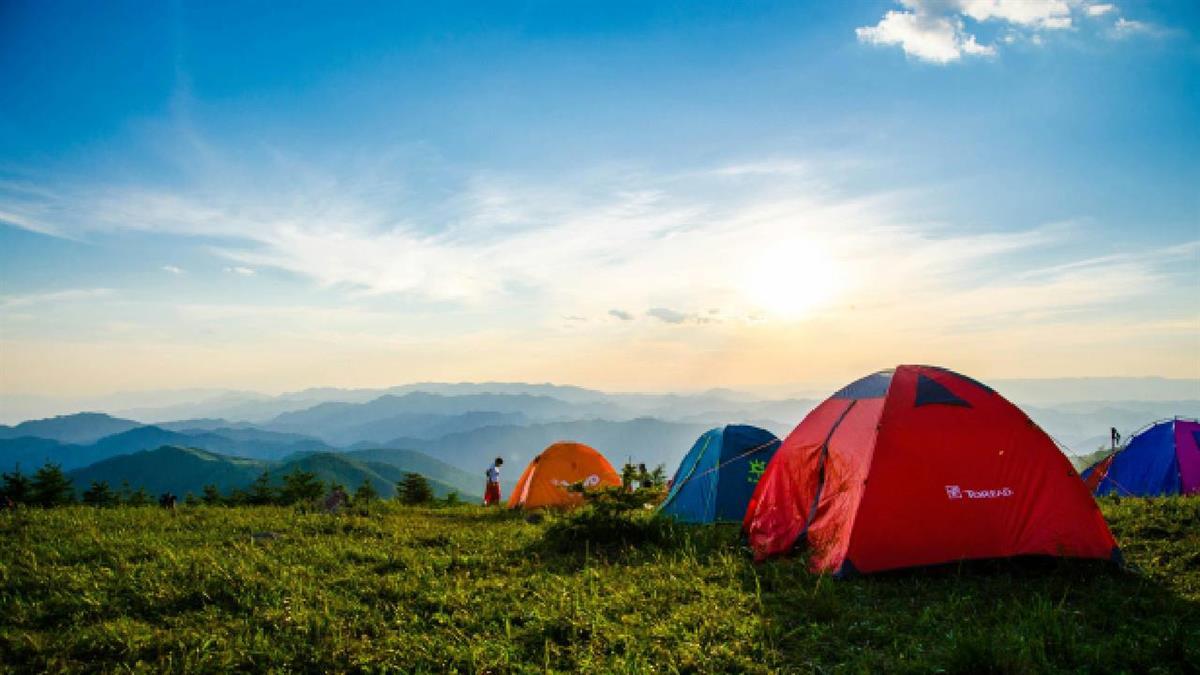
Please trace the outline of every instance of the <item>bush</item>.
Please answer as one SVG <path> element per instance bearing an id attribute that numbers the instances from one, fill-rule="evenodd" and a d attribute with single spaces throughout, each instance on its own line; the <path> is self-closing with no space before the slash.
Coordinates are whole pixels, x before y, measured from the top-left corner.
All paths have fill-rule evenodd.
<path id="1" fill-rule="evenodd" d="M 366 505 L 378 500 L 378 493 L 372 484 L 369 479 L 364 479 L 362 484 L 356 490 L 353 496 L 353 503 L 356 505 Z"/>
<path id="2" fill-rule="evenodd" d="M 283 505 L 290 505 L 300 503 L 309 503 L 321 498 L 325 491 L 324 485 L 317 477 L 315 473 L 302 470 L 298 468 L 283 477 L 283 486 L 280 492 L 280 500 Z"/>
<path id="3" fill-rule="evenodd" d="M 29 478 L 22 474 L 18 465 L 11 473 L 2 473 L 3 485 L 0 489 L 0 495 L 7 497 L 17 504 L 24 504 L 29 502 L 31 493 L 31 484 Z"/>
<path id="4" fill-rule="evenodd" d="M 94 506 L 100 507 L 113 506 L 118 504 L 117 495 L 113 493 L 107 481 L 93 481 L 88 490 L 83 493 L 82 498 L 83 503 Z"/>
<path id="5" fill-rule="evenodd" d="M 430 486 L 425 477 L 418 473 L 409 472 L 405 474 L 403 479 L 397 483 L 397 492 L 396 499 L 405 505 L 413 505 L 428 504 L 434 501 L 434 495 Z"/>
<path id="6" fill-rule="evenodd" d="M 53 507 L 73 503 L 75 499 L 74 488 L 72 483 L 57 464 L 48 463 L 36 472 L 30 486 L 30 501 L 34 504 L 45 507 Z"/>
<path id="7" fill-rule="evenodd" d="M 222 504 L 222 498 L 219 489 L 214 484 L 208 484 L 203 487 L 202 492 L 201 501 L 206 505 L 214 506 Z"/>
<path id="8" fill-rule="evenodd" d="M 621 488 L 606 488 L 602 490 L 586 490 L 579 483 L 567 489 L 584 494 L 585 506 L 550 523 L 545 530 L 543 541 L 550 549 L 561 552 L 584 550 L 601 551 L 648 545 L 659 546 L 678 540 L 679 530 L 673 521 L 647 512 L 646 508 L 660 496 L 654 491 L 627 491 Z"/>

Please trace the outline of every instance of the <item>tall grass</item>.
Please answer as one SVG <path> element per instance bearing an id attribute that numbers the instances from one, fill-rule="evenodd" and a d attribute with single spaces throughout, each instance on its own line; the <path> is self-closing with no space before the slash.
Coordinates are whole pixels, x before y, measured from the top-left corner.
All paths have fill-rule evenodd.
<path id="1" fill-rule="evenodd" d="M 257 670 L 352 672 L 385 670 L 495 672 L 560 671 L 684 672 L 967 671 L 1179 672 L 1200 664 L 1200 499 L 1104 501 L 1102 505 L 1136 572 L 1123 572 L 1103 563 L 1036 561 L 978 563 L 837 581 L 808 573 L 797 559 L 752 565 L 733 529 L 671 526 L 667 536 L 595 547 L 583 537 L 572 540 L 546 536 L 566 526 L 559 517 L 532 524 L 517 514 L 468 506 L 437 510 L 383 505 L 365 514 L 300 514 L 285 508 L 71 508 L 0 513 L 0 669 L 11 671 L 172 671 Z"/>

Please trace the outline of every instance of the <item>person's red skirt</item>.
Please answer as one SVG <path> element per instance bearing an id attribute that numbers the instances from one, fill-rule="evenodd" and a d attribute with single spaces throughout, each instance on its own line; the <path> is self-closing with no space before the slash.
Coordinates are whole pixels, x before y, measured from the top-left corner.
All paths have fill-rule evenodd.
<path id="1" fill-rule="evenodd" d="M 493 483 L 489 481 L 485 488 L 483 505 L 492 505 L 500 503 L 501 497 L 500 487 L 499 483 Z"/>

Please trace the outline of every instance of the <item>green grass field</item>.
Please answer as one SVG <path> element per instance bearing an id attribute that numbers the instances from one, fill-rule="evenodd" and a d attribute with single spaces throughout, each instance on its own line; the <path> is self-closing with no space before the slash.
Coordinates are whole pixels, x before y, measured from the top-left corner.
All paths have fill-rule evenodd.
<path id="1" fill-rule="evenodd" d="M 1200 499 L 1104 502 L 1102 506 L 1135 571 L 1119 571 L 1107 564 L 1063 561 L 978 563 L 839 581 L 809 574 L 798 559 L 754 566 L 732 530 L 675 530 L 664 544 L 597 549 L 583 539 L 551 547 L 543 538 L 550 521 L 532 524 L 507 512 L 470 507 L 419 509 L 382 505 L 368 515 L 300 515 L 285 508 L 184 507 L 173 513 L 151 508 L 25 510 L 0 516 L 0 671 L 419 671 L 822 672 L 830 671 L 1161 672 L 1195 671 L 1200 663 Z"/>

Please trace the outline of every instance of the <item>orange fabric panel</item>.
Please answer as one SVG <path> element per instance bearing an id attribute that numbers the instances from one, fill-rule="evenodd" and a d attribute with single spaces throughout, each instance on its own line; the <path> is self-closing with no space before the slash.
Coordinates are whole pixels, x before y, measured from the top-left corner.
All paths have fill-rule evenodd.
<path id="1" fill-rule="evenodd" d="M 536 508 L 575 508 L 583 503 L 582 495 L 565 490 L 566 485 L 582 481 L 588 488 L 619 487 L 622 483 L 619 475 L 608 461 L 596 450 L 586 445 L 572 442 L 558 442 L 550 446 L 531 461 L 519 480 L 509 500 L 509 507 Z"/>

